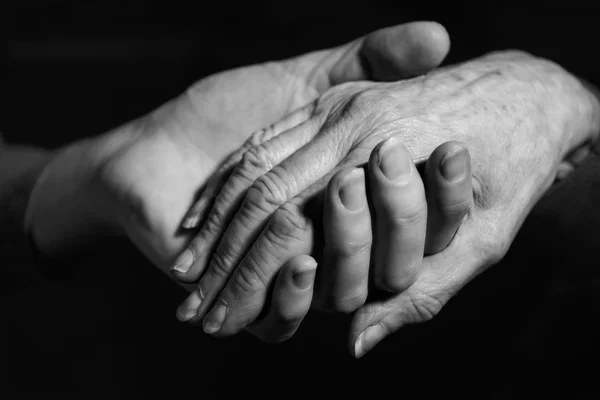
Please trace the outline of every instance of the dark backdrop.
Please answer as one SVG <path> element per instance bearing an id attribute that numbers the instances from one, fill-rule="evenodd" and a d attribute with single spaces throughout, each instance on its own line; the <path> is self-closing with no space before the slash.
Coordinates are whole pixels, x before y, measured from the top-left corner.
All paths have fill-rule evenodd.
<path id="1" fill-rule="evenodd" d="M 526 389 L 545 397 L 593 396 L 598 369 L 596 345 L 600 279 L 597 272 L 600 183 L 600 158 L 594 154 L 578 172 L 542 201 L 528 220 L 504 262 L 477 278 L 430 323 L 405 329 L 357 362 L 346 355 L 344 326 L 313 315 L 294 340 L 279 346 L 263 345 L 247 335 L 216 341 L 174 320 L 174 309 L 185 294 L 151 267 L 127 244 L 117 244 L 84 260 L 82 271 L 72 278 L 38 282 L 1 297 L 0 358 L 0 391 L 84 392 L 87 397 L 116 398 L 127 392 L 138 395 L 167 391 L 181 395 L 266 396 L 369 395 L 394 397 L 446 395 L 525 396 Z M 95 135 L 142 114 L 178 94 L 197 79 L 217 71 L 340 44 L 377 28 L 417 19 L 437 20 L 446 26 L 453 40 L 449 64 L 498 49 L 519 48 L 553 59 L 578 75 L 600 84 L 598 15 L 592 4 L 585 8 L 572 1 L 558 6 L 500 2 L 399 2 L 340 0 L 197 2 L 195 7 L 174 1 L 151 2 L 147 1 L 3 0 L 0 6 L 0 28 L 3 54 L 0 87 L 0 128 L 8 140 L 51 148 L 84 136 Z"/>

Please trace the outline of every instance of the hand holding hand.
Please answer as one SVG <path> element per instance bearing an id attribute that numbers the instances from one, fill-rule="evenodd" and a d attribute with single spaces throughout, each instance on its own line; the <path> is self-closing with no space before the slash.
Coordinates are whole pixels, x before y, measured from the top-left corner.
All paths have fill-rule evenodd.
<path id="1" fill-rule="evenodd" d="M 153 263 L 165 271 L 191 237 L 191 233 L 180 230 L 181 223 L 194 200 L 198 190 L 217 167 L 233 150 L 259 145 L 277 134 L 279 128 L 288 129 L 285 124 L 264 129 L 294 110 L 307 104 L 334 85 L 353 80 L 374 79 L 390 80 L 423 73 L 437 66 L 448 52 L 448 37 L 444 29 L 436 23 L 412 23 L 380 30 L 338 48 L 314 52 L 292 59 L 246 67 L 220 73 L 201 80 L 181 95 L 153 112 L 100 137 L 78 142 L 61 151 L 46 169 L 31 197 L 29 215 L 33 237 L 41 252 L 50 253 L 77 248 L 85 236 L 95 236 L 100 228 L 127 235 Z M 293 125 L 304 113 L 300 112 L 288 117 L 287 122 Z M 223 167 L 225 171 L 240 157 L 238 152 Z"/>
<path id="2" fill-rule="evenodd" d="M 189 246 L 193 253 L 201 256 L 190 270 L 195 279 L 207 267 L 196 291 L 181 305 L 182 315 L 196 320 L 205 316 L 207 331 L 225 335 L 235 333 L 253 321 L 263 307 L 267 288 L 283 262 L 296 254 L 310 253 L 313 247 L 313 226 L 303 209 L 309 199 L 324 188 L 332 175 L 341 168 L 363 164 L 375 145 L 389 136 L 400 135 L 414 160 L 426 159 L 437 145 L 449 139 L 457 139 L 467 144 L 472 157 L 474 205 L 450 246 L 439 254 L 424 258 L 417 269 L 412 261 L 403 265 L 419 274 L 401 274 L 402 279 L 391 278 L 386 284 L 388 290 L 403 291 L 393 300 L 366 306 L 357 313 L 353 339 L 370 326 L 380 327 L 381 337 L 406 323 L 424 320 L 436 314 L 449 298 L 474 276 L 503 256 L 529 210 L 554 179 L 558 165 L 568 151 L 592 137 L 598 129 L 600 115 L 597 100 L 576 79 L 554 64 L 520 53 L 496 53 L 464 64 L 439 70 L 424 77 L 397 83 L 372 84 L 364 82 L 343 85 L 326 92 L 314 106 L 311 118 L 254 149 L 246 162 L 239 165 L 220 192 L 237 196 L 219 195 L 205 225 Z M 210 260 L 206 257 L 217 244 L 216 251 Z"/>
<path id="3" fill-rule="evenodd" d="M 405 269 L 407 260 L 416 268 L 420 267 L 424 249 L 427 254 L 437 253 L 448 245 L 472 203 L 471 173 L 468 151 L 458 143 L 448 142 L 438 147 L 427 161 L 425 168 L 427 187 L 427 201 L 425 201 L 424 185 L 407 151 L 397 137 L 392 137 L 377 147 L 372 153 L 368 168 L 369 179 L 366 181 L 364 168 L 348 168 L 340 170 L 330 181 L 324 194 L 324 208 L 323 212 L 324 244 L 315 281 L 316 260 L 306 255 L 296 256 L 286 263 L 277 274 L 269 306 L 262 310 L 262 315 L 248 327 L 249 331 L 264 341 L 278 342 L 291 338 L 311 306 L 330 312 L 350 313 L 362 307 L 368 296 L 381 287 L 386 288 L 388 280 L 397 278 L 408 279 L 420 271 Z"/>

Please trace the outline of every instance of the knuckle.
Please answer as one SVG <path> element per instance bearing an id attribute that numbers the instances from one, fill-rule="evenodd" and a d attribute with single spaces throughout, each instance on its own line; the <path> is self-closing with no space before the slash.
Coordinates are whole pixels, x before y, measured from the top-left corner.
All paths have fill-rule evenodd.
<path id="1" fill-rule="evenodd" d="M 368 115 L 384 115 L 390 112 L 394 112 L 396 109 L 398 104 L 396 100 L 390 95 L 377 88 L 370 88 L 356 93 L 351 102 L 351 109 L 361 113 L 361 115 L 367 114 Z"/>
<path id="2" fill-rule="evenodd" d="M 268 286 L 269 280 L 265 273 L 264 273 L 260 267 L 263 263 L 259 262 L 253 252 L 250 252 L 246 258 L 246 262 L 237 269 L 233 281 L 233 292 L 240 294 L 240 293 L 251 294 L 256 293 L 262 290 Z"/>
<path id="3" fill-rule="evenodd" d="M 407 322 L 422 322 L 429 321 L 439 313 L 444 306 L 444 302 L 434 296 L 430 296 L 419 292 L 418 295 L 412 297 L 410 303 L 407 305 L 408 309 L 408 314 L 413 316 L 413 320 Z"/>
<path id="4" fill-rule="evenodd" d="M 374 90 L 370 89 L 364 89 L 357 92 L 351 97 L 350 102 L 351 106 L 360 109 L 364 109 L 371 110 L 376 108 L 381 104 L 381 99 Z"/>
<path id="5" fill-rule="evenodd" d="M 238 212 L 238 218 L 245 223 L 258 222 L 262 221 L 273 212 L 270 204 L 266 202 L 258 189 L 254 188 L 250 188 L 247 193 Z"/>
<path id="6" fill-rule="evenodd" d="M 219 167 L 219 171 L 224 174 L 229 173 L 233 170 L 233 168 L 241 162 L 243 155 L 250 147 L 246 142 L 241 147 L 236 150 L 232 155 L 227 158 L 225 162 Z"/>
<path id="7" fill-rule="evenodd" d="M 270 170 L 272 167 L 268 151 L 262 145 L 258 145 L 251 148 L 244 153 L 242 157 L 241 164 L 243 168 L 249 171 L 258 170 Z"/>
<path id="8" fill-rule="evenodd" d="M 252 133 L 250 137 L 247 141 L 248 144 L 252 146 L 259 146 L 269 138 L 269 132 L 273 130 L 271 125 L 270 127 L 261 129 L 256 131 Z"/>
<path id="9" fill-rule="evenodd" d="M 215 276 L 225 277 L 229 276 L 232 269 L 233 258 L 229 254 L 228 252 L 218 249 L 216 253 L 213 256 L 211 262 L 211 271 Z"/>
<path id="10" fill-rule="evenodd" d="M 214 205 L 211 210 L 208 218 L 204 225 L 203 230 L 211 234 L 215 233 L 220 232 L 222 223 L 226 218 L 227 211 L 222 203 L 217 201 Z"/>
<path id="11" fill-rule="evenodd" d="M 262 146 L 254 146 L 244 152 L 239 163 L 235 167 L 232 172 L 232 176 L 238 179 L 242 179 L 246 181 L 252 182 L 262 173 L 272 168 L 271 162 L 267 150 Z"/>
<path id="12" fill-rule="evenodd" d="M 371 109 L 375 106 L 376 100 L 373 95 L 371 91 L 367 89 L 368 90 L 362 90 L 356 93 L 351 97 L 350 102 L 351 107 L 364 110 L 365 109 Z"/>
<path id="13" fill-rule="evenodd" d="M 247 197 L 248 202 L 254 207 L 270 214 L 278 207 L 286 201 L 285 188 L 275 174 L 267 173 L 258 178 L 253 184 L 248 192 Z"/>
<path id="14" fill-rule="evenodd" d="M 235 278 L 232 283 L 233 286 L 232 289 L 234 293 L 239 294 L 243 293 L 248 294 L 256 293 L 265 286 L 261 286 L 261 281 L 251 268 L 242 268 L 238 270 Z"/>
<path id="15" fill-rule="evenodd" d="M 301 214 L 297 206 L 289 203 L 285 203 L 275 211 L 269 225 L 267 232 L 280 241 L 301 240 L 302 237 L 307 225 L 307 221 Z"/>
<path id="16" fill-rule="evenodd" d="M 390 223 L 400 226 L 412 227 L 424 222 L 427 218 L 427 210 L 425 202 L 418 202 L 414 204 L 409 204 L 402 206 L 398 207 L 392 212 L 393 216 Z"/>

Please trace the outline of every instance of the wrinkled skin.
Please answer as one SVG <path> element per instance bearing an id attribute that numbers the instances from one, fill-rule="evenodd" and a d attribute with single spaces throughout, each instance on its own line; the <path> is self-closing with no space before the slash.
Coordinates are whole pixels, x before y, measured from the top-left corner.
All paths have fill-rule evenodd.
<path id="1" fill-rule="evenodd" d="M 362 355 L 384 337 L 405 324 L 427 320 L 434 316 L 461 287 L 504 255 L 530 209 L 554 180 L 561 162 L 573 149 L 595 137 L 600 123 L 600 108 L 596 98 L 571 75 L 553 63 L 517 51 L 490 54 L 466 63 L 441 69 L 422 77 L 391 83 L 355 82 L 334 87 L 323 94 L 306 114 L 307 120 L 288 130 L 282 129 L 277 136 L 248 152 L 221 190 L 205 225 L 189 246 L 198 257 L 188 274 L 195 279 L 200 276 L 199 289 L 182 304 L 182 308 L 199 309 L 192 321 L 203 319 L 210 332 L 220 336 L 234 334 L 255 320 L 263 308 L 268 288 L 281 265 L 295 255 L 312 253 L 315 226 L 303 205 L 324 189 L 332 175 L 341 168 L 365 163 L 376 144 L 393 135 L 401 136 L 414 161 L 426 159 L 437 146 L 448 140 L 459 140 L 468 146 L 472 161 L 474 204 L 450 245 L 441 253 L 423 258 L 419 275 L 406 286 L 394 288 L 400 293 L 388 300 L 366 304 L 355 315 L 350 340 L 354 354 Z M 208 250 L 216 250 L 211 258 Z"/>
<path id="2" fill-rule="evenodd" d="M 41 251 L 51 254 L 77 242 L 82 232 L 98 225 L 127 235 L 153 263 L 166 272 L 169 265 L 191 237 L 190 232 L 178 229 L 199 189 L 230 153 L 239 148 L 260 144 L 272 135 L 272 129 L 266 128 L 297 108 L 306 105 L 335 84 L 362 79 L 389 80 L 418 75 L 438 66 L 448 52 L 449 40 L 445 29 L 438 24 L 422 22 L 406 24 L 380 30 L 338 48 L 314 52 L 292 59 L 246 67 L 220 73 L 201 80 L 180 96 L 152 112 L 101 137 L 76 143 L 64 150 L 47 169 L 43 183 L 36 191 L 31 214 L 36 242 Z M 56 235 L 55 228 L 59 222 L 65 232 L 73 232 L 69 238 Z M 62 198 L 56 188 L 65 187 L 65 180 L 73 185 Z M 76 218 L 71 218 L 74 209 L 82 210 Z M 67 178 L 64 171 L 74 171 Z"/>
<path id="3" fill-rule="evenodd" d="M 74 143 L 61 150 L 45 170 L 31 197 L 27 218 L 36 246 L 44 254 L 71 252 L 89 244 L 105 245 L 98 241 L 99 232 L 110 237 L 124 234 L 158 267 L 169 274 L 168 267 L 193 235 L 194 231 L 179 228 L 182 224 L 190 226 L 198 221 L 186 219 L 186 214 L 197 197 L 198 191 L 206 182 L 208 190 L 220 182 L 207 180 L 215 170 L 225 174 L 241 157 L 244 149 L 259 145 L 273 136 L 286 125 L 270 126 L 297 108 L 309 104 L 334 85 L 355 80 L 395 80 L 425 73 L 439 65 L 448 52 L 449 39 L 444 27 L 432 22 L 417 22 L 382 29 L 340 47 L 311 53 L 284 61 L 272 62 L 231 70 L 202 79 L 181 95 L 151 113 L 101 136 Z M 311 261 L 300 258 L 288 263 L 289 268 L 281 274 L 280 299 L 290 298 L 298 294 L 292 283 L 293 272 L 311 267 Z M 276 319 L 269 319 L 256 333 L 263 341 L 286 334 L 287 325 L 278 331 L 280 324 Z M 301 112 L 286 118 L 286 123 L 292 125 L 305 115 Z M 282 300 L 280 310 L 287 314 L 287 303 Z M 310 306 L 310 295 L 304 308 Z"/>
<path id="4" fill-rule="evenodd" d="M 134 217 L 125 225 L 128 235 L 143 252 L 160 267 L 165 268 L 189 238 L 189 234 L 178 234 L 178 228 L 183 216 L 193 200 L 198 183 L 206 180 L 225 156 L 246 142 L 245 146 L 255 145 L 269 139 L 272 133 L 267 127 L 295 109 L 308 103 L 335 84 L 357 79 L 390 79 L 422 73 L 438 65 L 447 53 L 447 35 L 439 25 L 417 23 L 377 32 L 365 41 L 361 39 L 336 49 L 321 51 L 286 61 L 268 63 L 225 72 L 202 80 L 189 89 L 185 94 L 144 119 L 136 136 L 126 148 L 104 163 L 102 171 L 103 186 L 112 188 L 118 198 L 128 189 L 127 203 L 136 205 Z M 363 62 L 373 71 L 373 76 L 368 75 Z M 148 162 L 146 171 L 139 165 Z M 376 64 L 382 57 L 388 62 Z M 380 41 L 385 41 L 387 47 L 382 48 Z M 422 56 L 411 59 L 410 54 Z"/>

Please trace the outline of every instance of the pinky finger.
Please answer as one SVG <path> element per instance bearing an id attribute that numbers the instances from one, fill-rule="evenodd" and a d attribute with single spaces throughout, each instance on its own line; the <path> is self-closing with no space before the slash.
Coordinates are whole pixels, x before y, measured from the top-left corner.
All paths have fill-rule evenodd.
<path id="1" fill-rule="evenodd" d="M 271 306 L 266 315 L 248 328 L 249 332 L 263 341 L 271 343 L 278 343 L 289 339 L 294 335 L 310 308 L 312 300 L 315 274 L 317 265 L 316 261 L 311 257 L 306 255 L 299 255 L 289 260 L 280 271 L 276 280 L 272 298 Z"/>
<path id="2" fill-rule="evenodd" d="M 246 147 L 243 147 L 226 160 L 226 161 L 209 179 L 202 190 L 199 197 L 188 212 L 181 225 L 183 229 L 192 229 L 197 228 L 207 212 L 211 202 L 215 197 L 217 195 L 218 191 L 230 174 L 233 168 L 240 160 L 244 151 L 246 151 Z"/>
<path id="3" fill-rule="evenodd" d="M 186 215 L 181 226 L 185 229 L 190 229 L 197 228 L 204 217 L 212 200 L 213 200 L 224 183 L 229 177 L 234 168 L 242 159 L 244 153 L 254 146 L 254 142 L 258 140 L 257 136 L 261 131 L 251 136 L 242 146 L 231 154 L 218 168 L 208 180 L 201 192 L 198 198 Z"/>

